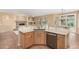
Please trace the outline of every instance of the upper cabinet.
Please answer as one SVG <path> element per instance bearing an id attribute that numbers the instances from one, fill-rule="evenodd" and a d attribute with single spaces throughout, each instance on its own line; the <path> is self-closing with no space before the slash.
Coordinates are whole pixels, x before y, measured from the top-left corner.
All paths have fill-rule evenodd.
<path id="1" fill-rule="evenodd" d="M 54 25 L 54 15 L 47 15 L 48 25 L 50 26 Z"/>
<path id="2" fill-rule="evenodd" d="M 40 29 L 47 29 L 45 28 L 49 25 L 48 24 L 47 16 L 41 16 L 37 17 L 34 17 L 35 23 L 37 28 Z"/>
<path id="3" fill-rule="evenodd" d="M 26 21 L 28 17 L 24 15 L 16 15 L 16 21 Z"/>
<path id="4" fill-rule="evenodd" d="M 47 15 L 48 25 L 50 27 L 56 26 L 61 24 L 60 23 L 59 16 L 61 15 L 55 14 L 49 14 L 51 15 Z"/>
<path id="5" fill-rule="evenodd" d="M 29 16 L 27 20 L 27 26 L 35 26 L 35 22 L 34 17 Z"/>

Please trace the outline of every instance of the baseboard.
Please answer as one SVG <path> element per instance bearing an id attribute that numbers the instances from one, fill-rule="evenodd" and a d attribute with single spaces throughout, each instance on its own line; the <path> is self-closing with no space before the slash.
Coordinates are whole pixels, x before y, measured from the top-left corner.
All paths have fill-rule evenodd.
<path id="1" fill-rule="evenodd" d="M 40 46 L 38 45 L 42 46 L 46 46 L 46 44 L 32 44 L 35 46 Z"/>
<path id="2" fill-rule="evenodd" d="M 29 49 L 33 46 L 47 46 L 44 44 L 32 44 L 32 45 L 26 48 L 27 49 Z"/>
<path id="3" fill-rule="evenodd" d="M 33 45 L 33 44 L 28 47 L 24 49 L 30 49 Z"/>

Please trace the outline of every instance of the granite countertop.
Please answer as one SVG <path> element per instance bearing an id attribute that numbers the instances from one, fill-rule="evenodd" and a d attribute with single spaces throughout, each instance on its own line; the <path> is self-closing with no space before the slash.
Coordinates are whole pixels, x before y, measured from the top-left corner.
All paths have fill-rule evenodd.
<path id="1" fill-rule="evenodd" d="M 70 32 L 63 30 L 59 30 L 55 29 L 57 30 L 49 29 L 44 31 L 51 32 L 56 33 L 57 34 L 66 35 Z"/>
<path id="2" fill-rule="evenodd" d="M 46 31 L 55 33 L 63 35 L 67 35 L 69 32 L 67 29 L 58 27 L 51 27 L 51 28 L 44 30 Z"/>
<path id="3" fill-rule="evenodd" d="M 70 32 L 69 31 L 63 28 L 56 28 L 52 27 L 54 28 L 45 29 L 45 31 L 50 32 L 56 33 L 57 34 L 66 35 Z M 34 28 L 30 27 L 20 27 L 19 31 L 24 33 L 28 32 L 32 32 L 35 31 Z M 38 30 L 39 30 L 39 29 L 38 28 Z"/>
<path id="4" fill-rule="evenodd" d="M 19 27 L 19 31 L 23 33 L 30 32 L 34 31 L 32 27 L 28 27 L 22 26 L 23 27 Z"/>

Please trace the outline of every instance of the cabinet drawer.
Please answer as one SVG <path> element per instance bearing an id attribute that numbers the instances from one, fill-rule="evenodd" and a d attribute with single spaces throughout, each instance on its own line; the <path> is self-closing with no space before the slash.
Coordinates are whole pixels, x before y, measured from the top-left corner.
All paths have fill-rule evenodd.
<path id="1" fill-rule="evenodd" d="M 26 36 L 34 34 L 32 32 L 28 32 L 24 34 L 26 35 Z"/>
<path id="2" fill-rule="evenodd" d="M 29 32 L 30 33 L 26 33 L 25 35 L 25 38 L 32 38 L 34 34 Z"/>
<path id="3" fill-rule="evenodd" d="M 63 35 L 57 35 L 57 38 L 60 38 L 64 39 L 66 37 Z"/>

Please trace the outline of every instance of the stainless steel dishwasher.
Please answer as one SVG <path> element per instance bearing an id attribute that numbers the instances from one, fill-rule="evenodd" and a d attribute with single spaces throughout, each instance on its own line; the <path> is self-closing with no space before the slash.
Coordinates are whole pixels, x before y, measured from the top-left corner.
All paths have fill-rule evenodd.
<path id="1" fill-rule="evenodd" d="M 51 48 L 53 49 L 57 49 L 57 34 L 49 32 L 47 32 L 46 37 L 46 45 Z"/>

